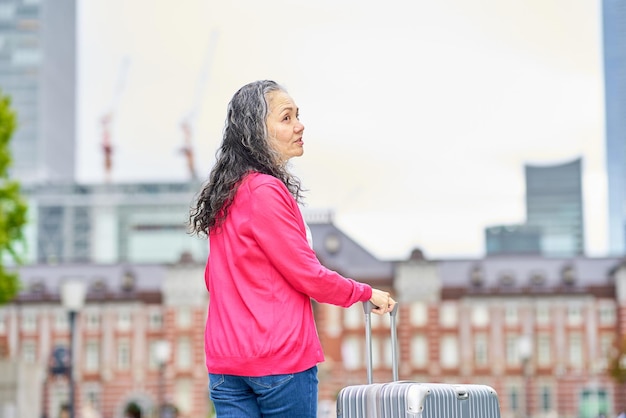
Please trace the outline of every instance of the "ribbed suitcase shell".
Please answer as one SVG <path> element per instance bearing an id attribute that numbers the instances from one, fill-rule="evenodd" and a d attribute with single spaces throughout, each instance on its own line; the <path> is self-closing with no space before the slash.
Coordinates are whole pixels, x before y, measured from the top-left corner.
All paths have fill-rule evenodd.
<path id="1" fill-rule="evenodd" d="M 500 409 L 497 394 L 491 387 L 484 385 L 459 385 L 400 381 L 395 382 L 348 386 L 340 391 L 337 402 L 337 418 L 344 418 L 450 418 L 500 418 Z"/>
<path id="2" fill-rule="evenodd" d="M 469 384 L 463 385 L 435 383 L 421 383 L 409 381 L 395 381 L 387 383 L 374 383 L 344 387 L 340 392 L 337 399 L 337 418 L 500 418 L 500 408 L 497 394 L 493 388 L 485 385 Z M 392 316 L 392 338 L 394 361 L 394 380 L 397 379 L 397 347 L 394 312 Z M 365 307 L 367 332 L 367 344 L 371 342 L 371 325 L 368 317 L 371 312 L 371 306 Z M 367 353 L 370 358 L 368 365 L 368 382 L 372 381 L 371 360 L 371 351 L 368 347 Z"/>

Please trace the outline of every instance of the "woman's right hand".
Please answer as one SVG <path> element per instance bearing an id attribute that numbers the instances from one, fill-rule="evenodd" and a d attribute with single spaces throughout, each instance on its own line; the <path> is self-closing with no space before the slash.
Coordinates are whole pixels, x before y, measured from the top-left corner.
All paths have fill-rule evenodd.
<path id="1" fill-rule="evenodd" d="M 382 315 L 392 311 L 396 303 L 395 299 L 392 299 L 389 292 L 384 291 L 377 289 L 372 288 L 372 296 L 369 301 L 376 307 L 371 311 L 377 314 Z"/>

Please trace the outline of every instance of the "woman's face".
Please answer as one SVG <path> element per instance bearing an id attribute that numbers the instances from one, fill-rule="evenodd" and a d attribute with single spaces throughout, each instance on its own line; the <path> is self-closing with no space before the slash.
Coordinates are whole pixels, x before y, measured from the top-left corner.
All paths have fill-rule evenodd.
<path id="1" fill-rule="evenodd" d="M 303 154 L 303 136 L 304 126 L 300 123 L 298 109 L 292 98 L 286 93 L 282 91 L 273 91 L 268 94 L 269 111 L 266 121 L 270 145 L 280 156 L 283 163 L 293 157 L 300 156 Z"/>

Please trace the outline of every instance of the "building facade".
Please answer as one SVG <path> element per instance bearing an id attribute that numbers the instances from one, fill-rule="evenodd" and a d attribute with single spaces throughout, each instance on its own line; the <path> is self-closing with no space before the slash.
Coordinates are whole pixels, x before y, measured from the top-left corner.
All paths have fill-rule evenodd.
<path id="1" fill-rule="evenodd" d="M 584 223 L 582 197 L 582 162 L 581 158 L 562 164 L 541 166 L 525 164 L 526 200 L 526 225 L 541 228 L 542 234 L 541 242 L 542 254 L 548 256 L 575 256 L 584 254 Z"/>
<path id="2" fill-rule="evenodd" d="M 322 264 L 347 276 L 393 292 L 400 305 L 398 321 L 400 378 L 424 382 L 481 383 L 494 387 L 499 395 L 503 418 L 514 418 L 524 414 L 533 418 L 596 418 L 601 412 L 611 416 L 626 408 L 626 386 L 617 384 L 608 373 L 618 343 L 626 337 L 626 268 L 620 258 L 507 256 L 460 260 L 427 260 L 416 250 L 409 260 L 393 262 L 378 260 L 343 233 L 322 213 L 308 216 L 315 250 Z M 93 408 L 104 418 L 118 418 L 130 403 L 138 404 L 148 417 L 163 403 L 175 405 L 181 418 L 205 418 L 212 408 L 206 392 L 207 378 L 204 363 L 203 334 L 208 298 L 203 279 L 204 263 L 181 261 L 176 263 L 42 264 L 20 267 L 23 290 L 13 303 L 0 307 L 0 362 L 19 362 L 37 369 L 42 383 L 39 389 L 28 388 L 30 399 L 41 399 L 38 412 L 53 418 L 68 398 L 68 378 L 51 372 L 55 349 L 69 346 L 67 313 L 59 301 L 59 287 L 66 278 L 78 278 L 88 285 L 86 304 L 79 314 L 75 372 L 78 409 Z M 314 303 L 314 313 L 327 360 L 319 365 L 319 417 L 333 417 L 336 395 L 343 386 L 366 382 L 364 315 L 360 303 L 348 309 Z M 389 318 L 373 316 L 373 350 L 374 380 L 378 382 L 392 379 Z M 171 349 L 163 369 L 159 367 L 157 345 L 165 340 Z M 0 405 L 17 411 L 18 405 Z"/>
<path id="3" fill-rule="evenodd" d="M 176 183 L 142 183 L 85 185 L 71 184 L 39 184 L 26 187 L 25 192 L 29 202 L 30 221 L 25 234 L 27 242 L 24 258 L 33 263 L 74 263 L 78 262 L 109 263 L 129 262 L 134 263 L 172 263 L 185 256 L 204 261 L 209 252 L 206 240 L 193 238 L 187 233 L 187 222 L 194 195 L 200 190 L 200 184 L 196 182 Z"/>
<path id="4" fill-rule="evenodd" d="M 86 304 L 79 314 L 76 329 L 77 334 L 74 361 L 76 413 L 92 408 L 102 417 L 121 417 L 130 403 L 139 405 L 145 416 L 155 416 L 160 405 L 176 405 L 180 417 L 206 417 L 209 408 L 206 389 L 207 379 L 204 363 L 203 332 L 208 296 L 202 279 L 204 269 L 202 265 L 182 263 L 175 266 L 159 265 L 105 265 L 69 264 L 56 266 L 36 265 L 22 268 L 20 272 L 25 289 L 13 303 L 0 309 L 0 358 L 7 363 L 19 362 L 36 368 L 41 384 L 27 387 L 30 401 L 41 399 L 36 416 L 58 418 L 60 409 L 68 402 L 69 382 L 65 374 L 55 372 L 55 353 L 66 353 L 70 346 L 68 313 L 60 304 L 59 288 L 64 279 L 72 278 L 82 280 L 87 287 Z M 165 342 L 170 349 L 162 369 L 158 358 L 157 346 Z M 16 417 L 27 417 L 19 405 L 11 405 Z"/>
<path id="5" fill-rule="evenodd" d="M 423 382 L 474 383 L 491 385 L 498 391 L 503 418 L 526 417 L 596 418 L 602 413 L 612 417 L 626 408 L 626 386 L 617 384 L 607 371 L 615 352 L 616 343 L 624 340 L 626 317 L 626 270 L 619 259 L 561 258 L 546 258 L 539 256 L 504 256 L 471 260 L 410 260 L 398 263 L 395 268 L 393 290 L 400 304 L 398 332 L 399 338 L 399 379 Z M 341 386 L 365 382 L 365 369 L 362 308 L 356 305 L 346 310 L 326 305 L 318 307 L 318 323 L 328 358 L 322 366 L 323 396 L 331 405 Z M 388 318 L 373 317 L 374 382 L 388 381 L 392 376 Z"/>
<path id="6" fill-rule="evenodd" d="M 538 255 L 542 253 L 541 245 L 542 231 L 540 227 L 523 224 L 516 225 L 502 225 L 487 227 L 485 231 L 486 255 L 516 254 L 518 255 L 525 254 L 531 254 Z"/>
<path id="7" fill-rule="evenodd" d="M 626 250 L 626 121 L 624 117 L 626 110 L 626 4 L 620 0 L 602 0 L 603 31 L 603 47 L 605 94 L 606 161 L 608 182 L 609 248 L 614 255 L 622 255 Z"/>
<path id="8" fill-rule="evenodd" d="M 14 163 L 12 175 L 24 184 L 43 182 L 73 181 L 75 176 L 75 155 L 76 143 L 75 136 L 76 114 L 76 0 L 1 0 L 0 5 L 0 87 L 3 93 L 12 96 L 12 105 L 17 114 L 17 127 L 11 142 Z"/>

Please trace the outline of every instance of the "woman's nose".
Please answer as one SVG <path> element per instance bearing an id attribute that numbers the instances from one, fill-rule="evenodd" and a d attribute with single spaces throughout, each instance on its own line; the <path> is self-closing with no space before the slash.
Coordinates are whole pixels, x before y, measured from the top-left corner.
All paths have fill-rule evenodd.
<path id="1" fill-rule="evenodd" d="M 301 132 L 303 131 L 305 127 L 304 126 L 301 122 L 298 121 L 295 127 L 295 132 Z"/>

